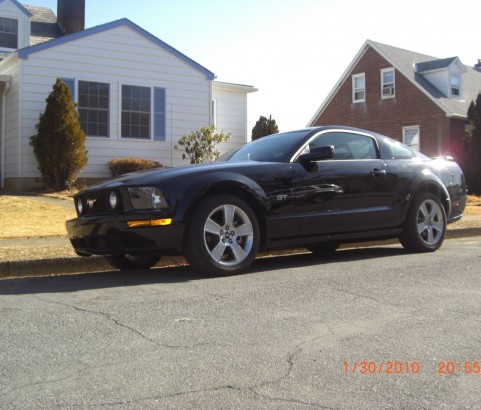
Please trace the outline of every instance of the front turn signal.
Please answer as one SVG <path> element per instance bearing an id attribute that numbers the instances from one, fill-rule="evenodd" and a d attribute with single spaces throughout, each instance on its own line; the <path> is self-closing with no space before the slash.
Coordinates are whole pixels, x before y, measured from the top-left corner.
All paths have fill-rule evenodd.
<path id="1" fill-rule="evenodd" d="M 138 221 L 128 221 L 127 223 L 129 228 L 147 227 L 160 226 L 166 226 L 171 224 L 173 219 L 169 218 L 165 219 L 144 220 Z"/>

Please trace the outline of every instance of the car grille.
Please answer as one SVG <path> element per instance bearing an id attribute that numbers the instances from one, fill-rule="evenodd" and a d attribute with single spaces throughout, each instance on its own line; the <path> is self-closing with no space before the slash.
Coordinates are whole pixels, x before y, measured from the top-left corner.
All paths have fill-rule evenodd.
<path id="1" fill-rule="evenodd" d="M 116 207 L 115 211 L 110 208 L 109 203 L 109 195 L 113 191 L 110 190 L 106 191 L 93 191 L 84 193 L 80 197 L 82 201 L 83 208 L 82 212 L 82 216 L 90 215 L 105 214 L 117 212 L 122 211 L 122 204 L 120 194 L 118 198 L 118 203 Z"/>

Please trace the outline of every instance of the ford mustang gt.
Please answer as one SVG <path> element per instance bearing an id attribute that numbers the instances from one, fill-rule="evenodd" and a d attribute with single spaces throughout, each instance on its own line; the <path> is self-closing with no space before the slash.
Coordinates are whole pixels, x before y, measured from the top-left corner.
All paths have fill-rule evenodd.
<path id="1" fill-rule="evenodd" d="M 119 269 L 146 269 L 155 265 L 163 255 L 183 254 L 194 269 L 209 275 L 225 275 L 238 273 L 248 268 L 258 252 L 278 248 L 304 247 L 319 255 L 332 254 L 341 244 L 374 239 L 398 238 L 405 249 L 412 252 L 428 252 L 437 250 L 443 242 L 447 224 L 461 219 L 465 207 L 467 190 L 463 174 L 459 166 L 449 157 L 431 159 L 388 137 L 360 129 L 335 126 L 322 126 L 267 136 L 233 150 L 212 163 L 160 169 L 127 174 L 91 187 L 77 195 L 74 199 L 78 218 L 66 222 L 68 235 L 77 254 L 82 256 L 103 255 L 112 266 Z"/>

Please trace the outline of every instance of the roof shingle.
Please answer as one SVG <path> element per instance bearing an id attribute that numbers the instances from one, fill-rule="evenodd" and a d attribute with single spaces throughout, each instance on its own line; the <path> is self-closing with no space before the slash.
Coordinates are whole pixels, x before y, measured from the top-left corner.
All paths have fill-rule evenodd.
<path id="1" fill-rule="evenodd" d="M 32 15 L 31 20 L 31 45 L 35 45 L 47 41 L 63 36 L 64 34 L 57 23 L 57 18 L 53 11 L 50 8 L 37 6 L 23 5 Z"/>

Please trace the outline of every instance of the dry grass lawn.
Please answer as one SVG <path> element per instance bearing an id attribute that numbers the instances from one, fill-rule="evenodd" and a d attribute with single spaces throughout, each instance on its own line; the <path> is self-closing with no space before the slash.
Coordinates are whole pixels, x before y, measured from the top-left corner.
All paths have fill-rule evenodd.
<path id="1" fill-rule="evenodd" d="M 0 239 L 39 237 L 66 236 L 65 220 L 74 218 L 76 215 L 74 210 L 53 204 L 45 203 L 30 197 L 21 197 L 5 195 L 0 195 Z"/>

